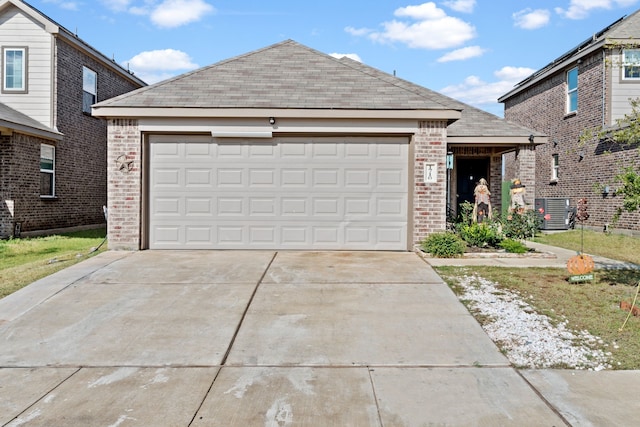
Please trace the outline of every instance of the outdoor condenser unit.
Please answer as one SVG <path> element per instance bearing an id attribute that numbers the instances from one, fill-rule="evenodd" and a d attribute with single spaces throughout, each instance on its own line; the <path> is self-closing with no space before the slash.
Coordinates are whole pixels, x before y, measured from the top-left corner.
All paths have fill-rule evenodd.
<path id="1" fill-rule="evenodd" d="M 535 209 L 540 217 L 549 214 L 551 219 L 543 221 L 541 228 L 543 230 L 565 230 L 569 229 L 570 205 L 570 200 L 566 198 L 541 198 L 539 199 L 535 199 Z M 540 213 L 541 207 L 544 213 Z"/>

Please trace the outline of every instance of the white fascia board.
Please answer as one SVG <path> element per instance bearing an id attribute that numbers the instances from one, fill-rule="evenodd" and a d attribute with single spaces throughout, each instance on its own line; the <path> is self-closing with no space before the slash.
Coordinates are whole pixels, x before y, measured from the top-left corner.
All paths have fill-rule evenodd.
<path id="1" fill-rule="evenodd" d="M 116 107 L 102 106 L 98 105 L 92 108 L 92 115 L 97 117 L 134 118 L 149 118 L 154 117 L 161 118 L 261 118 L 259 117 L 292 118 L 366 119 L 404 119 L 427 120 L 457 120 L 461 118 L 461 111 L 457 110 L 356 110 L 324 109 L 249 109 L 183 108 L 145 107 Z"/>
<path id="2" fill-rule="evenodd" d="M 488 136 L 474 137 L 470 136 L 458 137 L 449 135 L 447 138 L 447 144 L 466 145 L 524 145 L 532 144 L 529 140 L 529 136 L 508 136 L 494 137 Z M 544 136 L 535 136 L 534 141 L 532 145 L 540 145 L 548 143 L 548 137 Z"/>
<path id="3" fill-rule="evenodd" d="M 15 123 L 4 120 L 0 120 L 0 128 L 4 128 L 11 132 L 13 131 L 46 139 L 59 141 L 64 139 L 64 135 L 60 133 L 49 131 Z"/>
<path id="4" fill-rule="evenodd" d="M 387 120 L 345 119 L 341 120 L 319 119 L 276 119 L 276 123 L 272 126 L 268 125 L 268 118 L 255 119 L 240 119 L 236 118 L 224 119 L 180 119 L 144 118 L 139 120 L 138 125 L 140 132 L 173 133 L 210 133 L 215 136 L 229 135 L 252 134 L 265 134 L 269 133 L 288 134 L 314 133 L 323 134 L 413 134 L 419 129 L 418 120 Z"/>

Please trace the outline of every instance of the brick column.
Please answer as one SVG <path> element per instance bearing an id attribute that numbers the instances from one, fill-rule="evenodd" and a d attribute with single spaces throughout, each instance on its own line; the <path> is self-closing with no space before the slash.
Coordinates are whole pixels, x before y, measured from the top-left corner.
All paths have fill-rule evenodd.
<path id="1" fill-rule="evenodd" d="M 423 239 L 433 232 L 445 230 L 446 226 L 446 154 L 447 150 L 446 139 L 446 121 L 426 121 L 420 123 L 419 128 L 413 138 L 414 154 L 413 237 L 414 247 L 419 245 Z M 424 176 L 424 163 L 436 163 L 436 182 L 430 183 L 425 183 Z"/>
<path id="2" fill-rule="evenodd" d="M 500 212 L 501 211 L 502 195 L 502 157 L 499 155 L 492 155 L 490 158 L 490 177 L 489 181 L 491 197 L 492 210 Z"/>
<path id="3" fill-rule="evenodd" d="M 520 145 L 516 160 L 516 178 L 519 178 L 521 182 L 526 188 L 525 202 L 527 203 L 526 209 L 533 209 L 534 207 L 536 193 L 535 184 L 535 173 L 536 165 L 535 146 L 531 144 L 526 145 Z"/>
<path id="4" fill-rule="evenodd" d="M 141 212 L 141 154 L 142 150 L 141 139 L 137 120 L 121 119 L 110 119 L 108 125 L 108 154 L 107 158 L 108 200 L 108 244 L 110 250 L 140 250 Z"/>

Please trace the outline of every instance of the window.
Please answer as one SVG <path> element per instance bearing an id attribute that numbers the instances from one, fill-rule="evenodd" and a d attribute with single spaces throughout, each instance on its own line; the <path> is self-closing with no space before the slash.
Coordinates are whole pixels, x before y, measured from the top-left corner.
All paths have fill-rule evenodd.
<path id="1" fill-rule="evenodd" d="M 552 157 L 551 179 L 552 182 L 556 182 L 558 181 L 559 173 L 559 155 L 557 154 L 553 154 Z"/>
<path id="2" fill-rule="evenodd" d="M 83 90 L 82 109 L 83 113 L 91 114 L 91 105 L 95 104 L 97 100 L 97 73 L 88 68 L 83 67 Z"/>
<path id="3" fill-rule="evenodd" d="M 578 107 L 578 68 L 576 67 L 567 72 L 567 113 L 572 113 L 577 111 Z"/>
<path id="4" fill-rule="evenodd" d="M 42 144 L 41 143 L 40 167 L 41 196 L 50 197 L 55 197 L 55 147 L 50 145 Z"/>
<path id="5" fill-rule="evenodd" d="M 2 69 L 3 73 L 2 92 L 7 93 L 27 93 L 27 47 L 3 47 L 2 52 Z"/>
<path id="6" fill-rule="evenodd" d="M 622 60 L 623 64 L 623 79 L 640 79 L 640 49 L 623 49 L 623 56 Z"/>

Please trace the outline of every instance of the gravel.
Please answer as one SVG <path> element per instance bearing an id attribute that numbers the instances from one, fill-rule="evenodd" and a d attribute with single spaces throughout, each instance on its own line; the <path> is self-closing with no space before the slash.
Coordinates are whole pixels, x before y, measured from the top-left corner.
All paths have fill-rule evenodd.
<path id="1" fill-rule="evenodd" d="M 611 368 L 610 361 L 611 353 L 594 348 L 604 344 L 600 338 L 592 335 L 585 331 L 568 330 L 566 321 L 553 325 L 547 316 L 538 314 L 520 295 L 498 288 L 496 284 L 479 276 L 473 275 L 459 278 L 459 284 L 466 291 L 458 297 L 465 301 L 472 313 L 480 314 L 487 319 L 483 324 L 483 328 L 489 336 L 502 350 L 513 365 L 525 368 L 572 368 L 598 371 Z"/>

